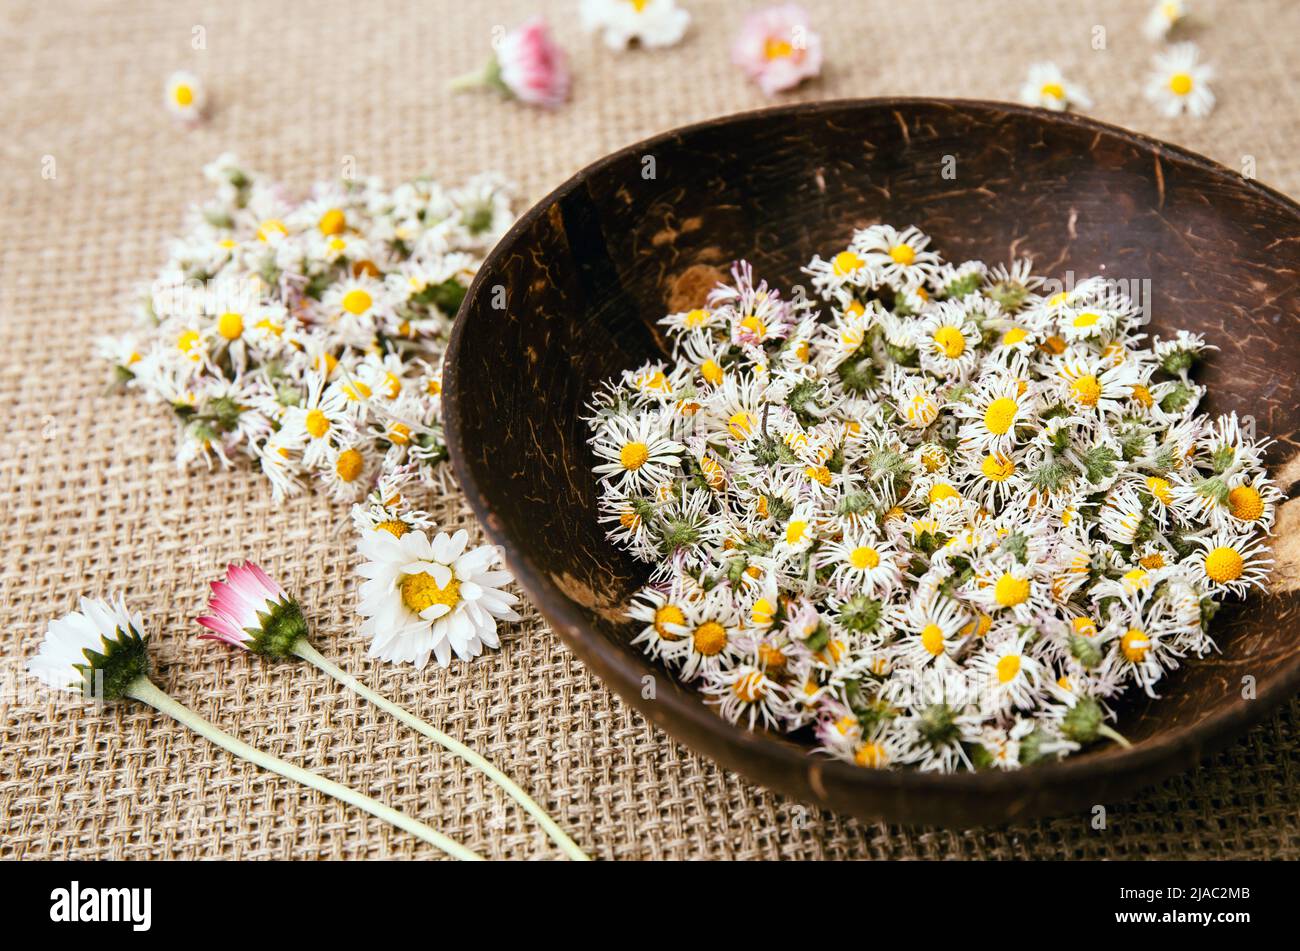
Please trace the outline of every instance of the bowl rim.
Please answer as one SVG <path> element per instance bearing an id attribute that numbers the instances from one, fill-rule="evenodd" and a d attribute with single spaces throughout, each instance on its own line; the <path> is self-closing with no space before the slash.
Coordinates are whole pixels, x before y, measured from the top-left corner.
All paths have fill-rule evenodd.
<path id="1" fill-rule="evenodd" d="M 517 548 L 493 516 L 467 459 L 459 422 L 462 412 L 458 360 L 467 315 L 498 260 L 515 241 L 564 197 L 582 186 L 594 173 L 682 136 L 720 125 L 791 115 L 815 115 L 855 109 L 902 109 L 920 107 L 1016 114 L 1048 124 L 1071 126 L 1120 139 L 1152 154 L 1163 204 L 1163 158 L 1219 176 L 1228 176 L 1263 199 L 1290 211 L 1300 222 L 1300 204 L 1280 192 L 1189 149 L 1089 117 L 992 100 L 915 96 L 834 99 L 778 105 L 717 116 L 662 131 L 617 149 L 583 167 L 536 202 L 497 241 L 478 270 L 456 315 L 444 360 L 444 431 L 453 470 L 476 518 L 491 541 L 502 547 L 519 584 L 559 637 L 630 705 L 676 738 L 675 722 L 686 720 L 716 748 L 730 747 L 741 755 L 758 757 L 782 767 L 810 773 L 814 785 L 884 792 L 1014 794 L 1036 787 L 1068 784 L 1148 770 L 1135 785 L 1153 783 L 1241 734 L 1300 690 L 1300 650 L 1292 654 L 1275 678 L 1249 702 L 1239 699 L 1187 726 L 1176 726 L 1128 748 L 1110 747 L 1085 757 L 1073 757 L 1020 770 L 984 770 L 945 774 L 903 770 L 865 770 L 837 759 L 810 757 L 808 749 L 760 730 L 748 730 L 717 715 L 697 699 L 675 691 L 661 691 L 652 703 L 641 700 L 641 680 L 647 668 L 603 635 L 590 636 L 586 618 L 536 564 Z M 698 741 L 679 740 L 695 750 Z"/>

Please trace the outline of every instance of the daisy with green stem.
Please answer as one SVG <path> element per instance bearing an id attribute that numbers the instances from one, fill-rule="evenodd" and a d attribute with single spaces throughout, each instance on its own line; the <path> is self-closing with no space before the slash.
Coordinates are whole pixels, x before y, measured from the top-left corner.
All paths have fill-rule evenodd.
<path id="1" fill-rule="evenodd" d="M 27 670 L 53 688 L 75 691 L 102 701 L 130 698 L 152 706 L 225 750 L 260 767 L 362 809 L 418 837 L 454 857 L 465 860 L 481 860 L 481 856 L 413 818 L 355 790 L 255 748 L 220 729 L 168 695 L 151 681 L 147 637 L 142 632 L 143 620 L 139 612 L 129 612 L 122 597 L 107 600 L 83 597 L 77 610 L 50 623 L 38 654 L 28 662 Z M 300 626 L 305 634 L 305 623 L 283 612 L 276 618 L 268 618 L 267 640 L 282 643 Z"/>
<path id="2" fill-rule="evenodd" d="M 475 751 L 373 691 L 323 657 L 308 640 L 308 625 L 297 601 L 255 563 L 229 564 L 225 581 L 213 582 L 208 614 L 196 620 L 210 632 L 200 636 L 276 658 L 297 657 L 307 661 L 338 682 L 485 773 L 541 825 L 551 839 L 572 859 L 584 860 L 588 858 L 537 803 L 503 773 Z M 460 604 L 448 604 L 453 599 L 470 603 L 479 611 L 495 609 L 491 599 L 500 597 L 500 591 L 466 577 L 466 570 L 457 565 L 447 569 L 442 586 L 430 574 L 408 576 L 421 583 L 402 584 L 404 599 L 408 588 L 422 587 L 435 591 L 431 600 L 447 609 L 443 615 L 459 613 Z"/>

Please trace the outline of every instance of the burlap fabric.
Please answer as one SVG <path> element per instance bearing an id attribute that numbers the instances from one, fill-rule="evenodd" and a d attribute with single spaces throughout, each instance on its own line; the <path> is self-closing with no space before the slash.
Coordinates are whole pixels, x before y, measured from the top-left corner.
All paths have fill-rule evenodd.
<path id="1" fill-rule="evenodd" d="M 53 701 L 21 674 L 49 616 L 71 609 L 78 593 L 123 589 L 151 616 L 159 683 L 185 703 L 249 740 L 409 811 L 490 857 L 535 858 L 555 853 L 493 786 L 304 665 L 275 665 L 193 640 L 205 585 L 231 557 L 253 556 L 286 581 L 310 607 L 322 650 L 375 687 L 484 752 L 521 781 L 592 854 L 606 858 L 1089 857 L 1295 857 L 1300 854 L 1300 703 L 1197 769 L 1110 810 L 1107 830 L 1093 831 L 1085 814 L 1010 828 L 951 831 L 863 824 L 787 801 L 725 772 L 650 727 L 587 672 L 532 611 L 508 633 L 503 649 L 472 664 L 416 671 L 371 663 L 355 630 L 351 535 L 334 530 L 346 508 L 311 495 L 276 506 L 263 479 L 250 471 L 178 473 L 170 421 L 135 398 L 104 394 L 105 369 L 89 359 L 95 335 L 128 327 L 132 287 L 151 278 L 187 203 L 206 195 L 199 167 L 225 149 L 296 186 L 339 174 L 343 160 L 392 181 L 429 170 L 449 181 L 492 167 L 520 182 L 522 207 L 608 150 L 680 123 L 763 104 L 727 57 L 742 4 L 684 0 L 697 19 L 686 42 L 669 52 L 613 54 L 575 29 L 576 0 L 544 4 L 573 59 L 574 101 L 554 114 L 442 91 L 445 78 L 479 65 L 495 24 L 514 25 L 539 3 L 60 3 L 8 0 L 0 9 L 0 306 L 5 352 L 0 364 L 3 692 L 0 696 L 0 856 L 33 858 L 430 858 L 435 850 L 356 811 L 247 766 L 138 704 L 95 711 L 75 699 Z M 1159 120 L 1139 92 L 1153 47 L 1138 32 L 1147 3 L 873 3 L 808 2 L 826 42 L 827 71 L 798 98 L 912 94 L 1014 98 L 1030 61 L 1053 58 L 1092 92 L 1096 116 L 1182 143 L 1237 168 L 1251 156 L 1261 180 L 1300 193 L 1300 76 L 1296 64 L 1300 3 L 1196 1 L 1199 23 L 1188 31 L 1219 70 L 1220 107 L 1204 122 Z M 161 82 L 177 67 L 201 74 L 212 96 L 212 121 L 195 131 L 177 128 L 161 108 Z M 470 522 L 463 500 L 453 493 L 435 507 L 448 526 Z M 1105 28 L 1105 50 L 1093 49 L 1094 28 Z M 191 49 L 199 27 L 207 49 Z"/>

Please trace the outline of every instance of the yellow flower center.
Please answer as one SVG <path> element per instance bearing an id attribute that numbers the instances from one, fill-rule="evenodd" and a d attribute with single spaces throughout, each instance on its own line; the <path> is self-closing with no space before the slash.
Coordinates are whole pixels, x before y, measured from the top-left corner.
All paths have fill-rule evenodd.
<path id="1" fill-rule="evenodd" d="M 649 458 L 648 446 L 644 443 L 638 442 L 630 442 L 623 447 L 620 453 L 620 462 L 625 470 L 637 470 L 647 462 Z"/>
<path id="2" fill-rule="evenodd" d="M 748 671 L 737 678 L 732 687 L 734 693 L 743 702 L 752 703 L 761 698 L 765 692 L 762 675 L 756 671 Z"/>
<path id="3" fill-rule="evenodd" d="M 1155 570 L 1164 567 L 1166 563 L 1163 553 L 1156 552 L 1141 557 L 1137 560 L 1143 568 L 1149 570 Z"/>
<path id="4" fill-rule="evenodd" d="M 786 530 L 785 537 L 788 544 L 796 544 L 803 540 L 806 534 L 808 526 L 807 522 L 802 520 L 797 520 L 789 523 Z"/>
<path id="5" fill-rule="evenodd" d="M 1019 674 L 1021 667 L 1021 659 L 1019 655 L 1011 654 L 1001 657 L 996 666 L 997 680 L 1002 684 L 1006 684 L 1012 681 Z"/>
<path id="6" fill-rule="evenodd" d="M 701 374 L 706 381 L 714 386 L 720 386 L 724 378 L 724 372 L 720 365 L 712 359 L 708 359 L 701 365 L 700 370 Z"/>
<path id="7" fill-rule="evenodd" d="M 991 627 L 992 619 L 989 615 L 981 613 L 972 621 L 963 628 L 961 633 L 965 636 L 971 636 L 984 637 L 988 632 Z"/>
<path id="8" fill-rule="evenodd" d="M 938 656 L 944 653 L 945 649 L 943 631 L 938 625 L 931 623 L 925 626 L 921 633 L 921 639 L 922 645 L 927 652 L 934 656 Z"/>
<path id="9" fill-rule="evenodd" d="M 762 319 L 755 315 L 749 315 L 741 320 L 740 327 L 753 336 L 762 337 L 766 336 L 766 326 Z"/>
<path id="10" fill-rule="evenodd" d="M 1150 648 L 1150 641 L 1142 630 L 1135 628 L 1129 628 L 1121 638 L 1121 651 L 1126 659 L 1134 663 L 1141 662 Z"/>
<path id="11" fill-rule="evenodd" d="M 283 236 L 287 234 L 287 229 L 283 222 L 278 219 L 267 219 L 261 223 L 257 231 L 257 237 L 260 241 L 267 242 L 278 236 Z"/>
<path id="12" fill-rule="evenodd" d="M 330 427 L 330 422 L 324 413 L 318 409 L 313 409 L 306 414 L 305 425 L 306 431 L 314 438 L 322 438 L 328 431 Z"/>
<path id="13" fill-rule="evenodd" d="M 805 475 L 811 480 L 815 481 L 824 486 L 830 486 L 832 482 L 832 474 L 828 467 L 824 466 L 809 466 L 805 468 Z"/>
<path id="14" fill-rule="evenodd" d="M 769 61 L 791 56 L 793 52 L 793 47 L 791 43 L 782 39 L 768 38 L 764 44 L 764 58 Z"/>
<path id="15" fill-rule="evenodd" d="M 995 435 L 1001 435 L 1007 433 L 1013 423 L 1018 412 L 1018 404 L 1010 398 L 1002 397 L 992 401 L 986 411 L 984 418 L 984 425 L 989 432 Z"/>
<path id="16" fill-rule="evenodd" d="M 881 768 L 888 762 L 888 756 L 883 746 L 875 742 L 867 742 L 858 747 L 854 755 L 854 761 L 858 766 L 866 768 Z"/>
<path id="17" fill-rule="evenodd" d="M 699 328 L 703 326 L 708 322 L 710 315 L 707 310 L 697 308 L 688 312 L 684 318 L 684 322 L 687 327 L 694 328 Z"/>
<path id="18" fill-rule="evenodd" d="M 355 480 L 363 468 L 364 458 L 358 450 L 350 448 L 340 452 L 335 464 L 336 473 L 342 481 L 349 483 Z"/>
<path id="19" fill-rule="evenodd" d="M 723 625 L 715 621 L 709 621 L 700 625 L 695 629 L 693 637 L 694 647 L 697 652 L 706 656 L 714 656 L 723 650 L 727 644 L 727 633 Z"/>
<path id="20" fill-rule="evenodd" d="M 422 572 L 404 576 L 400 584 L 401 595 L 404 603 L 412 611 L 418 614 L 437 604 L 453 608 L 460 602 L 459 582 L 452 576 L 445 587 L 439 586 L 431 574 Z"/>
<path id="21" fill-rule="evenodd" d="M 177 340 L 177 346 L 179 350 L 185 353 L 189 353 L 200 340 L 200 336 L 198 332 L 193 330 L 186 330 L 180 334 Z"/>
<path id="22" fill-rule="evenodd" d="M 1146 484 L 1152 495 L 1164 505 L 1170 505 L 1172 502 L 1171 484 L 1166 480 L 1159 477 L 1151 476 L 1146 479 Z"/>
<path id="23" fill-rule="evenodd" d="M 672 604 L 665 604 L 656 610 L 653 623 L 656 631 L 661 638 L 668 641 L 676 641 L 681 639 L 682 635 L 673 632 L 668 629 L 667 625 L 681 626 L 685 625 L 685 616 L 680 608 Z"/>
<path id="24" fill-rule="evenodd" d="M 407 445 L 410 441 L 411 431 L 409 426 L 400 422 L 395 422 L 390 427 L 387 434 L 389 441 L 396 445 Z"/>
<path id="25" fill-rule="evenodd" d="M 367 384 L 358 380 L 350 384 L 346 384 L 342 387 L 342 391 L 347 398 L 353 400 L 368 399 L 372 394 L 372 390 Z"/>
<path id="26" fill-rule="evenodd" d="M 1012 327 L 1005 332 L 1001 342 L 1005 346 L 1009 346 L 1017 344 L 1025 340 L 1029 334 L 1026 329 L 1018 327 Z"/>
<path id="27" fill-rule="evenodd" d="M 321 233 L 326 236 L 334 236 L 343 232 L 346 226 L 346 217 L 343 211 L 335 207 L 324 212 L 318 222 L 318 227 Z"/>
<path id="28" fill-rule="evenodd" d="M 1264 510 L 1264 506 L 1261 494 L 1254 487 L 1242 485 L 1229 491 L 1228 500 L 1230 512 L 1233 517 L 1246 521 L 1255 521 L 1262 517 Z"/>
<path id="29" fill-rule="evenodd" d="M 716 491 L 721 490 L 725 484 L 725 473 L 721 464 L 711 457 L 705 456 L 700 461 L 701 469 L 709 486 Z"/>
<path id="30" fill-rule="evenodd" d="M 1188 95 L 1192 90 L 1194 84 L 1192 76 L 1185 72 L 1179 72 L 1172 75 L 1169 80 L 1169 88 L 1175 95 L 1182 96 Z"/>
<path id="31" fill-rule="evenodd" d="M 1003 607 L 1010 607 L 1024 603 L 1029 598 L 1030 586 L 1028 579 L 1017 577 L 1009 572 L 1003 574 L 996 583 L 994 591 L 995 600 Z"/>
<path id="32" fill-rule="evenodd" d="M 1145 408 L 1150 408 L 1154 403 L 1153 397 L 1149 389 L 1144 384 L 1133 384 L 1131 390 L 1131 394 L 1132 398 Z"/>
<path id="33" fill-rule="evenodd" d="M 937 483 L 929 490 L 928 499 L 931 505 L 947 499 L 960 499 L 959 493 L 950 485 L 946 483 Z"/>
<path id="34" fill-rule="evenodd" d="M 1205 572 L 1208 577 L 1215 582 L 1224 583 L 1239 579 L 1243 573 L 1244 563 L 1242 556 L 1234 548 L 1221 546 L 1214 549 L 1208 554 L 1205 560 Z"/>
<path id="35" fill-rule="evenodd" d="M 1092 637 L 1096 635 L 1097 631 L 1096 625 L 1090 618 L 1084 617 L 1074 617 L 1071 622 L 1074 633 L 1085 637 Z"/>
<path id="36" fill-rule="evenodd" d="M 763 666 L 769 671 L 778 672 L 785 669 L 787 662 L 786 655 L 778 648 L 769 644 L 761 644 L 758 651 L 758 657 Z"/>
<path id="37" fill-rule="evenodd" d="M 845 276 L 861 268 L 864 263 L 861 257 L 851 251 L 846 250 L 837 254 L 833 259 L 833 273 L 838 276 Z"/>
<path id="38" fill-rule="evenodd" d="M 860 546 L 853 549 L 850 555 L 850 564 L 856 569 L 860 570 L 875 569 L 880 563 L 880 556 L 877 550 L 869 546 Z"/>
<path id="39" fill-rule="evenodd" d="M 1065 97 L 1065 92 L 1061 84 L 1053 82 L 1049 82 L 1043 84 L 1040 88 L 1040 94 L 1045 97 L 1049 97 L 1058 100 L 1063 100 Z"/>
<path id="40" fill-rule="evenodd" d="M 359 316 L 369 310 L 373 303 L 371 295 L 365 290 L 360 288 L 354 288 L 346 293 L 342 299 L 342 306 L 344 310 L 353 315 Z"/>
<path id="41" fill-rule="evenodd" d="M 733 437 L 740 439 L 744 439 L 748 437 L 755 423 L 754 417 L 749 413 L 742 410 L 730 416 L 728 423 L 728 428 Z"/>
<path id="42" fill-rule="evenodd" d="M 1095 407 L 1101 395 L 1101 386 L 1095 375 L 1085 375 L 1074 380 L 1071 385 L 1071 391 L 1080 404 L 1089 407 Z"/>
<path id="43" fill-rule="evenodd" d="M 380 530 L 387 531 L 395 537 L 400 538 L 409 531 L 409 526 L 403 521 L 399 519 L 390 519 L 379 523 L 375 526 L 375 530 Z"/>
<path id="44" fill-rule="evenodd" d="M 915 251 L 908 243 L 901 243 L 890 248 L 889 255 L 894 262 L 900 265 L 906 266 L 912 264 L 915 259 Z"/>
<path id="45" fill-rule="evenodd" d="M 173 91 L 173 95 L 175 103 L 182 107 L 188 107 L 192 105 L 194 100 L 194 95 L 192 87 L 189 84 L 177 84 Z"/>
<path id="46" fill-rule="evenodd" d="M 1089 328 L 1097 324 L 1101 315 L 1092 311 L 1085 311 L 1076 316 L 1073 321 L 1073 326 L 1082 329 Z"/>
<path id="47" fill-rule="evenodd" d="M 966 343 L 964 336 L 958 328 L 951 326 L 941 326 L 934 332 L 933 339 L 938 349 L 948 358 L 955 359 L 961 356 L 965 349 Z"/>
<path id="48" fill-rule="evenodd" d="M 1015 464 L 1009 457 L 999 454 L 988 454 L 981 464 L 981 472 L 988 480 L 1001 483 L 1014 474 L 1016 468 Z"/>
<path id="49" fill-rule="evenodd" d="M 436 378 L 430 378 L 426 385 L 426 390 L 429 396 L 439 396 L 442 391 L 442 384 L 440 379 Z"/>
<path id="50" fill-rule="evenodd" d="M 1045 339 L 1041 345 L 1041 349 L 1046 352 L 1056 355 L 1063 353 L 1066 345 L 1064 340 L 1055 334 Z"/>

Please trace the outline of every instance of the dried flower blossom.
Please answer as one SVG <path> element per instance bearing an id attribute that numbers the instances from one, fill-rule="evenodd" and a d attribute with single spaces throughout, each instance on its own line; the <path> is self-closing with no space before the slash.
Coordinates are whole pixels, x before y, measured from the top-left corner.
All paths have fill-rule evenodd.
<path id="1" fill-rule="evenodd" d="M 1268 533 L 1282 496 L 1262 469 L 1263 443 L 1235 413 L 1213 419 L 1195 412 L 1203 391 L 1189 373 L 1212 347 L 1191 332 L 1146 341 L 1138 307 L 1115 282 L 1094 278 L 1055 289 L 1021 260 L 1006 266 L 944 262 L 919 230 L 879 224 L 856 232 L 846 248 L 806 266 L 815 295 L 785 301 L 741 263 L 702 307 L 662 319 L 674 342 L 670 358 L 627 370 L 594 395 L 589 423 L 601 493 L 598 515 L 612 540 L 651 566 L 648 583 L 631 604 L 635 645 L 701 690 L 722 716 L 745 725 L 790 731 L 811 728 L 821 752 L 865 766 L 939 770 L 1010 768 L 1061 757 L 1101 738 L 1124 742 L 1113 726 L 1112 700 L 1131 688 L 1153 695 L 1167 672 L 1214 649 L 1207 625 L 1221 602 L 1263 587 L 1270 565 Z"/>

